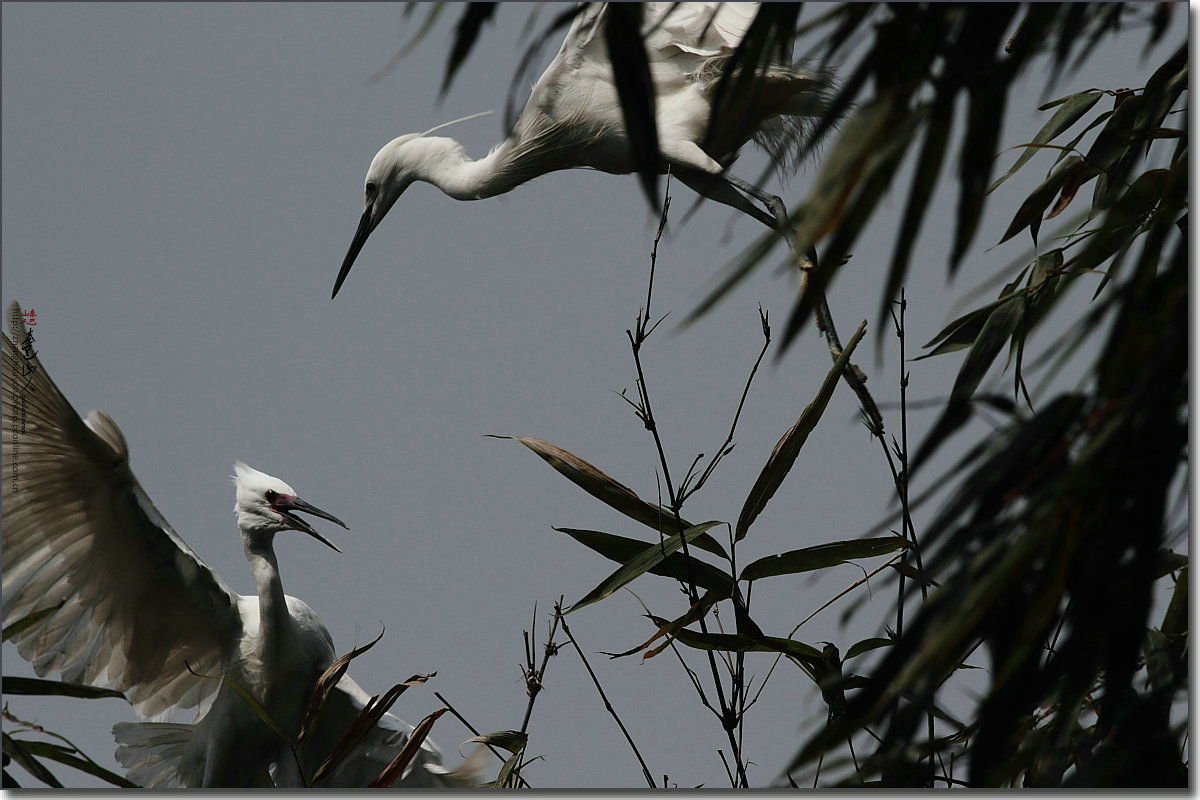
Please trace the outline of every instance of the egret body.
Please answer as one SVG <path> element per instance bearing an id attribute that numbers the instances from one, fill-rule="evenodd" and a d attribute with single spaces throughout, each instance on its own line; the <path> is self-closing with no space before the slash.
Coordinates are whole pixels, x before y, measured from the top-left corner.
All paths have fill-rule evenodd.
<path id="1" fill-rule="evenodd" d="M 67 682 L 109 687 L 122 691 L 137 712 L 148 718 L 175 709 L 200 708 L 196 719 L 190 723 L 152 722 L 120 723 L 113 728 L 119 745 L 117 756 L 135 783 L 157 787 L 259 787 L 304 785 L 370 697 L 347 675 L 340 680 L 322 709 L 313 739 L 294 756 L 289 747 L 223 679 L 235 682 L 258 700 L 281 729 L 293 736 L 299 730 L 315 681 L 336 658 L 331 635 L 307 603 L 284 594 L 274 547 L 276 534 L 298 530 L 337 550 L 335 545 L 297 514 L 304 513 L 347 527 L 340 519 L 302 500 L 288 484 L 240 463 L 235 464 L 236 520 L 257 593 L 242 597 L 213 572 L 160 515 L 131 471 L 125 437 L 107 413 L 95 410 L 83 421 L 48 376 L 39 359 L 4 335 L 3 430 L 18 431 L 16 452 L 5 435 L 5 459 L 19 470 L 3 483 L 3 627 L 44 611 L 48 615 L 14 637 L 19 651 L 41 676 L 56 672 Z M 389 764 L 413 729 L 388 714 L 321 787 L 363 786 Z M 437 749 L 427 741 L 400 785 L 438 786 L 446 779 Z"/>
<path id="2" fill-rule="evenodd" d="M 364 211 L 333 288 L 335 298 L 365 242 L 406 189 L 416 181 L 431 183 L 456 200 L 477 200 L 504 193 L 539 175 L 563 169 L 590 168 L 617 175 L 634 172 L 624 119 L 602 33 L 606 4 L 589 4 L 578 12 L 558 53 L 533 87 L 530 96 L 506 139 L 476 161 L 454 139 L 409 133 L 389 141 L 375 156 L 366 174 Z M 824 113 L 829 82 L 825 74 L 798 69 L 789 63 L 772 63 L 758 73 L 754 93 L 735 120 L 717 120 L 710 139 L 710 122 L 721 68 L 744 37 L 757 11 L 757 3 L 647 3 L 642 28 L 654 89 L 659 152 L 663 167 L 699 194 L 741 210 L 772 228 L 780 225 L 786 215 L 780 199 L 729 173 L 725 165 L 750 138 L 774 150 L 799 138 L 795 131 Z"/>

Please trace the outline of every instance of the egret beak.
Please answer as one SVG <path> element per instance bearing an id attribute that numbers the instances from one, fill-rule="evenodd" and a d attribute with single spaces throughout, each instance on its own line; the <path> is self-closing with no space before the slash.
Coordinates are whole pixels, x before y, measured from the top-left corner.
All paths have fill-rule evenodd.
<path id="1" fill-rule="evenodd" d="M 287 520 L 294 529 L 304 532 L 315 538 L 338 552 L 342 552 L 334 543 L 325 537 L 315 529 L 305 520 L 290 513 L 295 511 L 304 512 L 331 521 L 349 530 L 348 526 L 338 518 L 298 498 L 281 498 L 273 505 L 273 509 Z"/>
<path id="2" fill-rule="evenodd" d="M 334 286 L 331 298 L 335 298 L 350 270 L 355 260 L 373 229 L 371 205 L 364 210 L 357 229 L 344 260 Z"/>

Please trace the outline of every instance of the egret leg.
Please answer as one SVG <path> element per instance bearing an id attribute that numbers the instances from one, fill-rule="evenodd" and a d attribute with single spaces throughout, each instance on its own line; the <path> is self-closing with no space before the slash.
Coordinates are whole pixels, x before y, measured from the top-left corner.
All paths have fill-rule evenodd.
<path id="1" fill-rule="evenodd" d="M 781 199 L 764 191 L 727 171 L 695 143 L 687 140 L 660 142 L 660 149 L 664 157 L 673 166 L 673 173 L 697 193 L 737 209 L 766 225 L 783 233 L 787 214 Z M 766 207 L 767 213 L 748 201 L 746 194 L 758 200 Z"/>
<path id="2" fill-rule="evenodd" d="M 725 170 L 692 142 L 677 142 L 671 149 L 677 159 L 684 163 L 673 171 L 683 182 L 699 194 L 737 209 L 785 235 L 788 215 L 781 199 Z M 869 420 L 872 432 L 879 436 L 883 436 L 884 424 L 877 405 L 865 384 L 865 373 L 852 363 L 842 376 L 858 397 L 864 413 Z M 821 289 L 817 291 L 813 301 L 814 321 L 826 341 L 832 357 L 836 362 L 844 348 L 836 329 L 825 292 Z M 810 245 L 805 256 L 798 258 L 797 265 L 802 273 L 801 292 L 809 291 L 809 275 L 818 265 L 816 247 Z M 749 201 L 747 195 L 756 199 L 766 207 L 767 213 Z M 671 155 L 665 147 L 662 154 L 672 160 Z"/>
<path id="3" fill-rule="evenodd" d="M 673 168 L 672 174 L 698 194 L 736 209 L 773 229 L 778 229 L 777 218 L 754 205 L 747 197 L 738 191 L 721 175 L 713 175 L 693 169 L 681 167 Z"/>

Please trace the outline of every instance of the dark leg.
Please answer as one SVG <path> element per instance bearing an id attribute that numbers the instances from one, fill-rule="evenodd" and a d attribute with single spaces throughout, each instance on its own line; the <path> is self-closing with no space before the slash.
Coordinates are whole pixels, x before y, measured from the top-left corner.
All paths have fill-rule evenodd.
<path id="1" fill-rule="evenodd" d="M 781 198 L 770 194 L 727 171 L 723 176 L 729 185 L 760 201 L 770 213 L 770 217 L 754 215 L 756 219 L 784 234 L 788 216 Z M 860 368 L 851 363 L 844 373 L 845 380 L 858 397 L 873 434 L 882 437 L 884 430 L 882 415 L 865 384 L 866 377 Z M 836 361 L 844 349 L 835 327 L 824 290 L 819 290 L 814 301 L 814 315 L 817 326 L 826 339 L 832 358 Z M 797 260 L 801 272 L 801 292 L 807 292 L 809 288 L 809 275 L 817 268 L 818 260 L 815 246 L 810 246 L 805 256 Z"/>

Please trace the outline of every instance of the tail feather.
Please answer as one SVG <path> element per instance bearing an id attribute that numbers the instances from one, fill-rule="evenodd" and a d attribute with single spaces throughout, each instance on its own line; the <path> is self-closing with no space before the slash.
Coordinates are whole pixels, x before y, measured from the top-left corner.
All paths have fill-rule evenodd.
<path id="1" fill-rule="evenodd" d="M 126 771 L 126 778 L 144 788 L 189 788 L 191 784 L 181 769 L 185 753 L 195 731 L 195 726 L 190 724 L 151 722 L 121 722 L 114 725 L 112 731 L 118 745 L 115 754 L 116 759 Z"/>
<path id="2" fill-rule="evenodd" d="M 804 62 L 798 62 L 790 69 L 783 67 L 772 67 L 763 77 L 765 81 L 780 80 L 805 87 L 791 93 L 781 113 L 762 122 L 753 136 L 754 143 L 768 155 L 780 181 L 784 182 L 806 162 L 816 155 L 818 141 L 812 141 L 812 136 L 821 121 L 827 114 L 836 89 L 832 71 L 816 68 Z M 826 133 L 835 129 L 836 123 L 824 129 Z"/>

